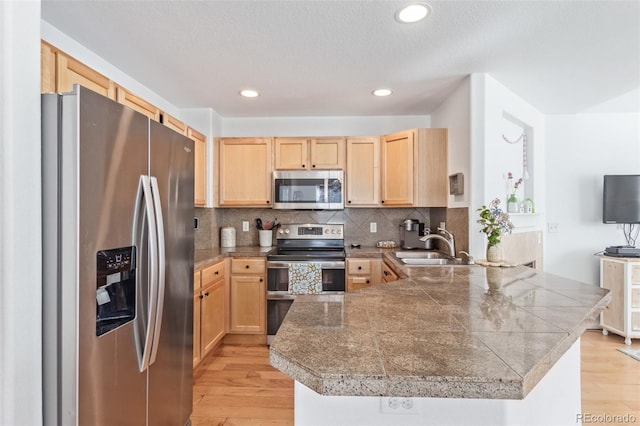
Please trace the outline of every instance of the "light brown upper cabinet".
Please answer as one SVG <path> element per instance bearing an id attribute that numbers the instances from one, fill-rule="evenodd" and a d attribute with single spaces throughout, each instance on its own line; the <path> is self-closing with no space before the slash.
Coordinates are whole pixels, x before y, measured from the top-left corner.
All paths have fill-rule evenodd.
<path id="1" fill-rule="evenodd" d="M 415 199 L 415 205 L 419 207 L 446 207 L 448 200 L 448 129 L 444 128 L 429 128 L 425 129 L 416 129 L 418 148 L 417 157 L 418 155 L 417 166 L 415 172 L 417 184 L 417 191 Z"/>
<path id="2" fill-rule="evenodd" d="M 102 95 L 112 99 L 116 97 L 115 85 L 113 81 L 71 57 L 61 52 L 54 49 L 49 46 L 49 48 L 55 55 L 55 89 L 51 91 L 50 82 L 51 77 L 49 74 L 48 91 L 63 92 L 68 92 L 72 90 L 73 84 L 79 84 Z M 52 66 L 50 55 L 47 60 L 47 64 L 42 64 L 43 68 Z M 50 74 L 50 67 L 46 72 Z M 43 87 L 45 83 L 43 80 Z"/>
<path id="3" fill-rule="evenodd" d="M 160 121 L 160 110 L 155 106 L 124 88 L 118 85 L 116 92 L 117 92 L 117 101 L 122 104 L 156 121 Z"/>
<path id="4" fill-rule="evenodd" d="M 272 156 L 272 140 L 268 138 L 223 138 L 216 140 L 218 147 L 218 202 L 220 207 L 271 207 Z"/>
<path id="5" fill-rule="evenodd" d="M 415 131 L 409 130 L 384 136 L 382 139 L 381 172 L 381 203 L 387 207 L 396 207 L 413 206 L 414 200 L 414 171 L 417 166 L 417 162 L 415 138 Z"/>
<path id="6" fill-rule="evenodd" d="M 380 205 L 380 137 L 375 137 L 351 137 L 346 140 L 347 151 L 346 160 L 347 158 L 346 173 L 346 190 L 345 207 L 375 207 Z"/>
<path id="7" fill-rule="evenodd" d="M 50 44 L 43 42 L 41 44 L 41 93 L 56 93 L 56 51 Z"/>
<path id="8" fill-rule="evenodd" d="M 194 141 L 194 205 L 201 207 L 206 205 L 206 136 L 191 128 L 187 128 L 187 136 Z"/>
<path id="9" fill-rule="evenodd" d="M 165 126 L 170 128 L 176 132 L 183 135 L 187 135 L 187 125 L 181 121 L 167 113 L 163 111 L 162 116 L 162 121 Z"/>
<path id="10" fill-rule="evenodd" d="M 383 136 L 382 141 L 381 171 L 381 202 L 383 206 L 400 207 L 410 206 L 419 207 L 446 207 L 448 187 L 447 164 L 447 129 L 429 129 L 414 129 Z"/>
<path id="11" fill-rule="evenodd" d="M 275 138 L 274 142 L 275 156 L 275 170 L 307 170 L 330 169 L 344 169 L 345 147 L 344 138 L 340 137 L 316 138 L 285 138 Z"/>

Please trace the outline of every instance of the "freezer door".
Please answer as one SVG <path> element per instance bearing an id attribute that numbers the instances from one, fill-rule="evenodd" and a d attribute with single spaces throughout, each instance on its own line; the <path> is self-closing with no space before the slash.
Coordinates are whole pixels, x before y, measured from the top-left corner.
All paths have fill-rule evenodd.
<path id="1" fill-rule="evenodd" d="M 66 182 L 64 190 L 73 191 L 77 188 L 77 203 L 61 216 L 69 214 L 78 216 L 77 227 L 73 232 L 77 235 L 77 283 L 63 282 L 63 286 L 77 286 L 78 309 L 76 326 L 78 335 L 77 359 L 78 377 L 78 425 L 144 425 L 146 420 L 146 373 L 140 373 L 133 321 L 129 315 L 106 331 L 98 326 L 101 315 L 127 315 L 132 297 L 137 298 L 141 290 L 127 288 L 134 283 L 145 282 L 146 247 L 137 247 L 119 252 L 111 250 L 134 246 L 132 232 L 140 178 L 148 172 L 147 118 L 125 107 L 84 88 L 79 88 L 79 98 L 63 97 L 63 123 L 66 142 L 75 146 L 68 149 L 77 152 L 77 182 Z M 72 115 L 67 114 L 66 103 L 72 103 L 77 111 Z M 73 253 L 66 253 L 61 262 L 74 262 Z M 97 273 L 112 267 L 113 273 Z M 68 334 L 74 327 L 65 327 Z M 136 311 L 135 316 L 140 318 L 141 312 Z M 75 303 L 74 299 L 63 303 Z"/>
<path id="2" fill-rule="evenodd" d="M 193 216 L 194 149 L 193 141 L 156 122 L 150 121 L 150 176 L 155 177 L 163 216 L 166 260 L 165 271 L 164 303 L 161 308 L 162 322 L 155 327 L 161 326 L 158 340 L 154 340 L 154 359 L 149 368 L 149 426 L 164 425 L 178 426 L 186 424 L 192 412 L 192 386 L 193 268 Z"/>

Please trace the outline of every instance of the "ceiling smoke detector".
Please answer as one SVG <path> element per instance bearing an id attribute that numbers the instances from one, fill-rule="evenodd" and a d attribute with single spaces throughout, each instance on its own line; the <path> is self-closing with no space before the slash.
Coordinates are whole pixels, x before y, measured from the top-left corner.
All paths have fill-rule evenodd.
<path id="1" fill-rule="evenodd" d="M 400 23 L 414 23 L 419 21 L 427 17 L 431 12 L 431 6 L 425 3 L 416 3 L 402 8 L 397 11 L 395 15 L 395 19 Z"/>

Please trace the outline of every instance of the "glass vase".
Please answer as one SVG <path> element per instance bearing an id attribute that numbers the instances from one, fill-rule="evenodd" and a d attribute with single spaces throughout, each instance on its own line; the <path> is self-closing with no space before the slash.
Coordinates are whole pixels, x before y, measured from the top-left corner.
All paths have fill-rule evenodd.
<path id="1" fill-rule="evenodd" d="M 496 243 L 498 244 L 488 244 L 487 247 L 486 254 L 486 258 L 488 262 L 498 263 L 501 262 L 502 258 L 502 247 L 500 243 Z"/>
<path id="2" fill-rule="evenodd" d="M 519 211 L 519 205 L 518 200 L 515 194 L 511 194 L 508 199 L 507 202 L 507 212 L 510 213 L 518 213 Z"/>

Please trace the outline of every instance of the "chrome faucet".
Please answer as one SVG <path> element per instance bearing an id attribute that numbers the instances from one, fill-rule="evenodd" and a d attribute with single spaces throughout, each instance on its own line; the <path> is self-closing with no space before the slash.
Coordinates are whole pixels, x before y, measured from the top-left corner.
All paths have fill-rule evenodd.
<path id="1" fill-rule="evenodd" d="M 437 239 L 443 241 L 447 244 L 451 258 L 455 258 L 455 246 L 453 234 L 445 229 L 441 228 L 436 229 L 441 233 L 436 234 L 428 233 L 424 236 L 420 238 L 420 242 L 421 241 L 425 242 L 431 239 Z"/>

